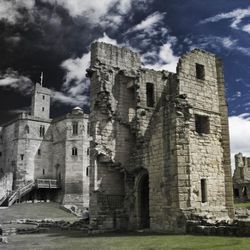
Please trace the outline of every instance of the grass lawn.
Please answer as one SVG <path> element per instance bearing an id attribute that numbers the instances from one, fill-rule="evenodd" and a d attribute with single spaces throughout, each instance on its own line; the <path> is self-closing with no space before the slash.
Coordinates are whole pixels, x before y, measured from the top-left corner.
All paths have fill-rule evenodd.
<path id="1" fill-rule="evenodd" d="M 235 208 L 245 208 L 250 209 L 250 202 L 246 202 L 242 203 L 237 203 L 233 204 L 235 205 Z"/>
<path id="2" fill-rule="evenodd" d="M 9 243 L 6 245 L 1 245 L 6 249 L 16 249 L 20 250 L 39 249 L 60 249 L 75 250 L 79 249 L 94 250 L 117 250 L 115 249 L 124 250 L 178 250 L 203 250 L 210 249 L 219 250 L 223 249 L 228 250 L 243 250 L 250 249 L 250 238 L 224 237 L 197 236 L 183 235 L 184 236 L 154 235 L 149 236 L 127 235 L 122 236 L 120 235 L 92 236 L 85 236 L 78 232 L 58 232 L 60 233 L 42 234 L 18 235 L 9 237 Z"/>
<path id="3" fill-rule="evenodd" d="M 52 219 L 60 219 L 68 221 L 73 221 L 78 219 L 73 215 L 61 209 L 59 204 L 57 203 L 51 202 L 49 203 L 31 203 L 29 204 L 25 203 L 15 204 L 12 206 L 8 208 L 0 208 L 0 224 L 6 221 L 29 218 L 30 219 L 43 219 L 47 218 Z"/>

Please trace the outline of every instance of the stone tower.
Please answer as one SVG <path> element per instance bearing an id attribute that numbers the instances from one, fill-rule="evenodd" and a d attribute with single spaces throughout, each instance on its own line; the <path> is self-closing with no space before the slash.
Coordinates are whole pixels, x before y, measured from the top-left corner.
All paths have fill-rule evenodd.
<path id="1" fill-rule="evenodd" d="M 49 119 L 50 115 L 50 103 L 51 91 L 47 88 L 42 87 L 39 83 L 36 83 L 36 84 L 34 87 L 32 98 L 31 114 L 32 116 L 46 119 Z"/>
<path id="2" fill-rule="evenodd" d="M 176 74 L 165 71 L 159 71 L 143 68 L 138 55 L 130 50 L 99 42 L 92 44 L 91 57 L 91 66 L 87 73 L 91 80 L 90 93 L 90 133 L 92 137 L 90 161 L 91 174 L 90 179 L 90 198 L 91 226 L 97 230 L 147 228 L 156 231 L 162 231 L 185 232 L 186 222 L 192 216 L 208 216 L 215 219 L 227 216 L 234 217 L 227 111 L 224 89 L 224 81 L 221 61 L 215 55 L 205 51 L 197 49 L 182 56 L 179 61 Z"/>

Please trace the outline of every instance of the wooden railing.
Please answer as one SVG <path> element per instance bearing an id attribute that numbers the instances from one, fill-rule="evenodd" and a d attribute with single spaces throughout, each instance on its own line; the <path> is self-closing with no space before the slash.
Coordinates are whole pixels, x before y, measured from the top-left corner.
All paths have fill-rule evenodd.
<path id="1" fill-rule="evenodd" d="M 52 179 L 36 179 L 36 180 L 35 184 L 37 188 L 48 188 L 52 189 L 56 188 L 60 188 L 60 182 L 58 180 Z"/>
<path id="2" fill-rule="evenodd" d="M 34 182 L 29 182 L 28 184 L 24 186 L 19 188 L 11 193 L 8 199 L 8 206 L 11 206 L 15 201 L 19 199 L 26 194 L 32 190 L 34 186 Z"/>
<path id="3" fill-rule="evenodd" d="M 4 204 L 3 203 L 7 198 L 9 194 L 7 191 L 6 193 L 0 200 L 0 205 Z"/>

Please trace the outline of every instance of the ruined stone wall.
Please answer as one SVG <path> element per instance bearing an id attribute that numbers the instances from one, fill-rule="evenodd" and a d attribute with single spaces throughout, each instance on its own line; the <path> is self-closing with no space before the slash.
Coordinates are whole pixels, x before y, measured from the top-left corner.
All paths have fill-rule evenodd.
<path id="1" fill-rule="evenodd" d="M 189 120 L 189 146 L 185 153 L 180 150 L 178 157 L 180 164 L 178 167 L 178 189 L 180 200 L 180 208 L 185 209 L 191 208 L 195 211 L 214 213 L 215 216 L 220 216 L 226 208 L 228 213 L 232 216 L 231 210 L 233 209 L 232 196 L 232 184 L 229 177 L 231 173 L 230 166 L 228 130 L 227 117 L 227 109 L 225 101 L 224 84 L 222 80 L 222 69 L 214 55 L 200 50 L 195 50 L 182 57 L 178 65 L 177 74 L 180 94 L 186 94 L 188 103 L 191 105 L 191 116 Z M 197 131 L 197 115 L 208 118 L 206 132 L 201 132 Z M 206 180 L 206 201 L 202 202 L 201 178 Z M 205 74 L 203 79 L 198 79 L 196 64 L 203 65 Z M 190 182 L 189 187 L 187 189 L 186 181 Z"/>
<path id="2" fill-rule="evenodd" d="M 120 222 L 122 215 L 114 215 L 115 210 L 123 207 L 123 198 L 125 194 L 124 174 L 121 167 L 129 167 L 129 156 L 135 143 L 134 139 L 134 135 L 130 130 L 131 123 L 135 122 L 135 108 L 136 102 L 135 87 L 135 82 L 137 75 L 136 71 L 140 64 L 138 55 L 127 49 L 120 49 L 114 46 L 101 43 L 97 43 L 92 45 L 91 62 L 91 68 L 89 72 L 91 79 L 91 100 L 90 104 L 91 112 L 90 116 L 91 132 L 93 139 L 91 150 L 91 176 L 90 187 L 91 197 L 90 210 L 93 223 L 96 218 L 95 226 L 103 226 L 111 229 L 121 224 Z"/>
<path id="3" fill-rule="evenodd" d="M 188 53 L 181 58 L 177 69 L 177 74 L 169 73 L 165 71 L 160 72 L 141 68 L 137 54 L 126 49 L 102 43 L 96 43 L 92 45 L 91 58 L 91 68 L 87 71 L 91 81 L 91 109 L 90 120 L 92 137 L 90 163 L 91 167 L 90 196 L 91 225 L 97 230 L 120 228 L 137 228 L 147 225 L 153 230 L 184 232 L 187 218 L 193 213 L 206 214 L 217 218 L 221 216 L 233 215 L 232 190 L 232 184 L 230 180 L 229 140 L 228 135 L 227 110 L 225 99 L 223 74 L 221 63 L 214 55 L 198 50 Z M 148 175 L 149 189 L 149 222 L 145 221 L 145 214 L 143 210 L 147 209 L 147 204 L 142 204 L 143 200 L 141 190 L 146 190 L 141 183 Z"/>
<path id="4" fill-rule="evenodd" d="M 241 201 L 246 201 L 250 199 L 250 157 L 246 157 L 241 154 L 243 153 L 239 153 L 235 155 L 235 168 L 233 177 L 234 197 L 236 200 Z"/>
<path id="5" fill-rule="evenodd" d="M 239 153 L 235 155 L 235 169 L 233 179 L 234 177 L 234 182 L 250 182 L 250 157 L 246 157 L 241 154 L 243 153 Z"/>

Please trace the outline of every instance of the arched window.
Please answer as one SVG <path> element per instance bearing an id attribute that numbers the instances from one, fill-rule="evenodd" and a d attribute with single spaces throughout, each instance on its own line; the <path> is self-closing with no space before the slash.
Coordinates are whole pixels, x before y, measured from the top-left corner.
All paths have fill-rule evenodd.
<path id="1" fill-rule="evenodd" d="M 29 126 L 27 124 L 25 127 L 25 133 L 28 134 L 29 134 Z"/>
<path id="2" fill-rule="evenodd" d="M 72 156 L 77 156 L 77 149 L 78 148 L 74 147 L 72 149 Z"/>

